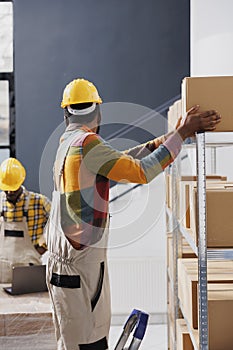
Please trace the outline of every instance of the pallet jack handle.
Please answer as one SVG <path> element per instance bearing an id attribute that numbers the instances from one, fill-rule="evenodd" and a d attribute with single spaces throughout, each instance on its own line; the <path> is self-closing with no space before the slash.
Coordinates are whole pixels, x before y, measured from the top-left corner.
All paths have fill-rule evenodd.
<path id="1" fill-rule="evenodd" d="M 117 344 L 114 350 L 127 350 L 123 348 L 128 339 L 134 328 L 135 328 L 134 335 L 133 333 L 133 338 L 128 349 L 129 350 L 135 350 L 139 349 L 141 343 L 145 333 L 147 326 L 149 315 L 146 313 L 136 309 L 134 309 L 131 313 L 123 328 L 123 331 Z"/>

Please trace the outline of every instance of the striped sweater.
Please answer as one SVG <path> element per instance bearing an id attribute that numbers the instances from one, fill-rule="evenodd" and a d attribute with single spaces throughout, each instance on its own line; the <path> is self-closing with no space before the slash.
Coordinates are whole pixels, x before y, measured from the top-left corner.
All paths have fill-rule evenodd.
<path id="1" fill-rule="evenodd" d="M 127 182 L 143 184 L 148 183 L 166 168 L 174 159 L 181 148 L 182 140 L 176 132 L 166 140 L 165 135 L 123 152 L 117 150 L 113 148 L 97 134 L 93 133 L 87 128 L 82 126 L 76 129 L 77 139 L 76 136 L 69 149 L 65 161 L 62 178 L 61 201 L 61 218 L 63 230 L 73 246 L 78 249 L 82 249 L 83 247 L 97 242 L 102 236 L 108 217 L 109 180 L 113 180 L 119 182 Z M 74 135 L 72 123 L 66 130 L 61 139 L 61 142 Z"/>

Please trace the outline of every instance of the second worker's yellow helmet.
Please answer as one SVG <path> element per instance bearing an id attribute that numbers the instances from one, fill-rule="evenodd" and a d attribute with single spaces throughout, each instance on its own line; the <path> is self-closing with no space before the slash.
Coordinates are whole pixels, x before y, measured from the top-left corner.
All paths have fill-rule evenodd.
<path id="1" fill-rule="evenodd" d="M 18 190 L 25 180 L 26 174 L 25 168 L 23 166 L 17 159 L 13 158 L 8 158 L 1 163 L 0 168 L 0 190 L 5 191 L 14 191 Z"/>
<path id="2" fill-rule="evenodd" d="M 98 103 L 98 104 L 102 103 L 102 99 L 100 97 L 96 87 L 95 88 L 94 84 L 89 81 L 82 78 L 79 78 L 72 81 L 67 85 L 66 86 L 63 93 L 63 98 L 61 103 L 61 107 L 64 108 L 68 106 L 73 104 L 86 103 Z"/>

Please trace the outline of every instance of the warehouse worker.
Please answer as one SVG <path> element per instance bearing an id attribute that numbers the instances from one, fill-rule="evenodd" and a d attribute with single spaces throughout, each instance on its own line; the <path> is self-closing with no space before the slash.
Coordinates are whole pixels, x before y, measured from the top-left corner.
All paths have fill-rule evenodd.
<path id="1" fill-rule="evenodd" d="M 188 113 L 183 123 L 173 132 L 123 152 L 114 149 L 98 135 L 99 126 L 101 121 L 100 105 L 102 101 L 95 86 L 90 82 L 84 79 L 76 79 L 69 83 L 64 90 L 61 106 L 64 110 L 64 115 L 67 127 L 63 135 L 58 149 L 54 166 L 54 172 L 55 190 L 53 195 L 48 236 L 48 245 L 49 255 L 48 259 L 47 282 L 52 303 L 58 350 L 103 350 L 108 349 L 108 338 L 110 323 L 110 295 L 106 255 L 109 213 L 108 209 L 109 199 L 109 180 L 146 184 L 164 170 L 174 159 L 180 151 L 183 140 L 193 135 L 198 131 L 214 130 L 216 125 L 220 120 L 220 116 L 214 111 L 199 112 L 197 107 L 193 107 Z"/>
<path id="2" fill-rule="evenodd" d="M 43 238 L 43 230 L 49 216 L 50 208 L 50 201 L 43 195 L 26 190 L 22 185 L 26 176 L 26 171 L 22 164 L 15 158 L 8 158 L 1 163 L 0 168 L 0 194 L 0 211 L 1 215 L 0 220 L 0 283 L 6 283 L 11 282 L 13 265 L 21 264 L 25 265 L 30 264 L 41 264 L 41 256 L 46 250 L 45 240 Z"/>

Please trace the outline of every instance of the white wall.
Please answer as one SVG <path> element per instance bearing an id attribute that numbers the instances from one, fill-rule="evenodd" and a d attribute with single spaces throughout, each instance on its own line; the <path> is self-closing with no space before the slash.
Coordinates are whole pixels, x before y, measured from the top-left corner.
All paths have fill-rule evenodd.
<path id="1" fill-rule="evenodd" d="M 218 76 L 233 75 L 233 23 L 232 19 L 233 9 L 233 0 L 191 0 L 191 58 L 191 76 Z M 224 175 L 228 175 L 228 180 L 233 181 L 233 163 L 232 165 L 233 150 L 232 146 L 221 148 L 216 149 L 216 168 L 217 172 Z M 208 136 L 209 139 L 213 141 L 228 141 L 233 142 L 233 135 L 229 133 L 216 133 Z"/>
<path id="2" fill-rule="evenodd" d="M 164 174 L 161 174 L 149 184 L 138 187 L 124 196 L 114 201 L 110 205 L 110 212 L 111 218 L 110 225 L 111 231 L 109 245 L 110 257 L 130 257 L 155 256 L 164 257 L 164 235 L 165 213 L 165 183 Z M 125 185 L 117 184 L 111 191 L 111 198 L 119 194 L 132 187 L 135 184 Z"/>
<path id="3" fill-rule="evenodd" d="M 124 316 L 134 308 L 141 309 L 150 314 L 150 322 L 162 323 L 166 322 L 166 239 L 165 216 L 165 179 L 164 174 L 161 174 L 149 184 L 138 187 L 131 192 L 111 203 L 110 208 L 111 219 L 110 222 L 110 234 L 108 254 L 110 279 L 112 290 L 112 308 L 113 318 L 112 322 L 115 323 L 119 320 L 119 314 Z M 120 194 L 134 185 L 132 184 L 123 185 L 119 184 L 111 189 L 110 195 L 110 199 Z M 124 322 L 121 318 L 119 322 Z"/>
<path id="4" fill-rule="evenodd" d="M 233 0 L 191 0 L 191 76 L 233 75 L 233 24 L 232 20 L 233 8 Z"/>

